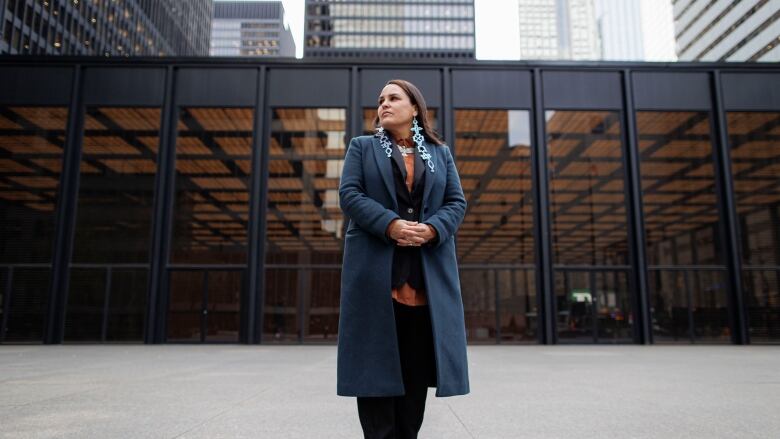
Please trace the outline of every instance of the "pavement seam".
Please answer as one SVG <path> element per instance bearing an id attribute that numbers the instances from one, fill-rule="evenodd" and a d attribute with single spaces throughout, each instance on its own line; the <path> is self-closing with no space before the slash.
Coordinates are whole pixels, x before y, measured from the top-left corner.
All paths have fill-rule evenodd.
<path id="1" fill-rule="evenodd" d="M 473 439 L 475 439 L 475 436 L 473 435 L 465 424 L 457 414 L 449 403 L 445 403 L 445 404 L 451 412 L 456 418 L 470 437 Z"/>
<path id="2" fill-rule="evenodd" d="M 170 438 L 173 439 L 179 438 L 203 426 L 209 422 L 221 416 L 240 405 L 244 404 L 244 403 L 260 396 L 271 388 L 269 387 L 263 389 L 259 392 L 230 405 L 220 412 L 208 418 L 186 430 Z"/>

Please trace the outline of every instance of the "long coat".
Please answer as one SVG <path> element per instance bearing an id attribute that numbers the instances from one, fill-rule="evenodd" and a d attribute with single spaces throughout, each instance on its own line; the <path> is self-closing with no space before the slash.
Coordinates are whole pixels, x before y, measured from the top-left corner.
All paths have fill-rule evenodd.
<path id="1" fill-rule="evenodd" d="M 352 139 L 346 154 L 339 190 L 341 208 L 350 220 L 346 233 L 341 280 L 340 317 L 338 335 L 337 394 L 343 396 L 398 396 L 404 393 L 391 293 L 391 272 L 395 243 L 384 234 L 390 223 L 399 216 L 393 180 L 392 164 L 375 136 L 363 136 Z M 420 222 L 428 223 L 436 229 L 439 238 L 435 245 L 421 247 L 426 296 L 431 314 L 437 378 L 437 397 L 460 395 L 469 393 L 464 315 L 456 257 L 454 236 L 466 212 L 466 202 L 451 153 L 447 145 L 425 144 L 435 166 L 432 172 L 427 165 Z"/>

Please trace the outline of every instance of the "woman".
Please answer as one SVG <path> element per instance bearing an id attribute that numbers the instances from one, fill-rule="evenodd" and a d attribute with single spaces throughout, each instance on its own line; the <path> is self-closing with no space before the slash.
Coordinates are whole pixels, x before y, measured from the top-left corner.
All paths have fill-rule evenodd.
<path id="1" fill-rule="evenodd" d="M 379 94 L 376 120 L 377 135 L 352 138 L 345 158 L 339 191 L 341 208 L 349 219 L 344 248 L 338 344 L 338 395 L 357 397 L 359 418 L 366 438 L 416 438 L 422 424 L 428 387 L 436 387 L 436 397 L 461 395 L 469 393 L 464 317 L 455 250 L 454 237 L 466 211 L 466 203 L 451 153 L 430 127 L 425 100 L 416 86 L 404 80 L 390 80 Z"/>

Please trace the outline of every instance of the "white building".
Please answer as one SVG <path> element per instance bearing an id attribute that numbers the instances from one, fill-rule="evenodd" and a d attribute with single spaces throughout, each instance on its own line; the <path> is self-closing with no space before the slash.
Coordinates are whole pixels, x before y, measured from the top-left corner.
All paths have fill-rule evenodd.
<path id="1" fill-rule="evenodd" d="M 780 0 L 744 0 L 740 1 L 676 0 L 673 4 L 674 23 L 677 53 L 680 60 L 693 61 L 754 61 L 775 62 L 780 61 Z"/>
<path id="2" fill-rule="evenodd" d="M 520 59 L 557 59 L 594 60 L 601 58 L 601 51 L 596 20 L 595 8 L 593 0 L 518 0 L 519 21 Z"/>
<path id="3" fill-rule="evenodd" d="M 638 61 L 644 59 L 644 49 L 641 0 L 596 0 L 595 4 L 597 21 L 601 43 L 601 54 L 600 58 L 605 60 Z"/>

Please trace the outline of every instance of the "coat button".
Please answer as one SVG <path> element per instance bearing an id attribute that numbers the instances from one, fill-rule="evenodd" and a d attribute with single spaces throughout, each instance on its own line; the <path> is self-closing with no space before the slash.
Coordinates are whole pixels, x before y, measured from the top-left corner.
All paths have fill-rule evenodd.
<path id="1" fill-rule="evenodd" d="M 412 208 L 408 208 L 407 211 L 410 215 L 411 214 L 414 212 L 414 209 Z"/>

